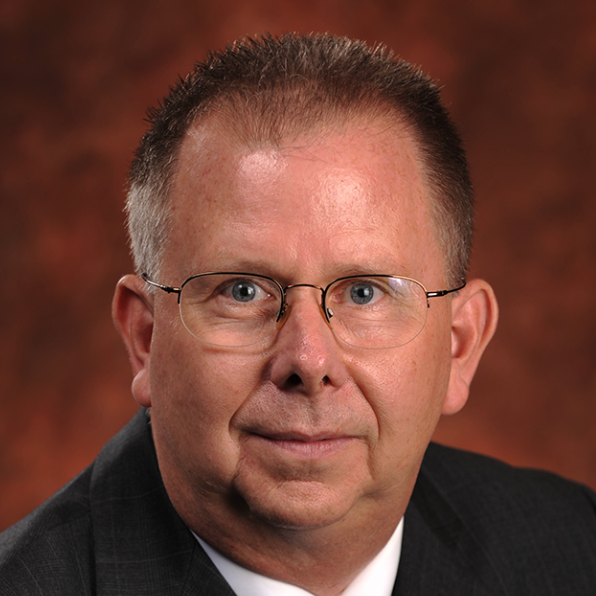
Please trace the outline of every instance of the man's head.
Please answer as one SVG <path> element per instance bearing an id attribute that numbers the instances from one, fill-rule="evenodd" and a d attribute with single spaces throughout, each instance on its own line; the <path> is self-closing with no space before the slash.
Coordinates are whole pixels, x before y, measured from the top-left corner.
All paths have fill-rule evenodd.
<path id="1" fill-rule="evenodd" d="M 401 347 L 379 347 L 373 332 L 382 316 L 397 328 L 406 324 L 413 301 L 406 293 L 391 293 L 373 278 L 387 275 L 419 281 L 429 293 L 450 288 L 451 268 L 437 224 L 436 187 L 429 184 L 430 144 L 422 141 L 409 110 L 405 116 L 361 91 L 371 105 L 348 102 L 352 87 L 342 82 L 347 97 L 343 110 L 322 111 L 314 104 L 325 102 L 312 82 L 308 100 L 289 84 L 299 74 L 288 66 L 288 86 L 274 103 L 264 58 L 253 93 L 211 103 L 179 133 L 167 187 L 167 237 L 152 275 L 167 291 L 153 290 L 137 276 L 128 276 L 119 282 L 114 301 L 114 319 L 128 347 L 134 372 L 133 393 L 140 404 L 152 409 L 152 427 L 161 472 L 172 503 L 190 528 L 222 552 L 250 568 L 312 590 L 351 577 L 381 548 L 404 513 L 425 450 L 441 414 L 455 413 L 464 405 L 477 363 L 496 323 L 496 305 L 489 285 L 473 279 L 461 292 L 431 299 L 421 294 L 425 324 Z M 253 343 L 228 341 L 247 320 L 260 330 L 279 296 L 264 277 L 276 279 L 289 306 L 286 316 Z M 346 276 L 358 276 L 362 282 L 345 284 L 333 299 L 337 314 L 321 311 L 321 289 Z M 425 105 L 417 111 L 439 110 L 435 93 L 419 73 L 409 69 L 410 84 L 426 86 L 418 97 Z M 202 290 L 191 292 L 188 277 L 226 271 L 225 282 L 199 285 Z M 303 41 L 315 56 L 345 42 L 325 37 Z M 144 148 L 140 151 L 136 177 L 152 177 Z M 462 181 L 468 179 L 457 137 L 453 136 Z M 175 293 L 199 320 L 182 319 Z M 347 341 L 341 325 L 364 330 L 354 341 Z M 330 65 L 316 80 L 346 77 Z M 279 44 L 301 44 L 292 38 L 285 42 L 265 41 L 260 52 Z M 224 77 L 223 88 L 236 88 Z M 211 327 L 208 339 L 200 325 Z"/>
<path id="2" fill-rule="evenodd" d="M 444 258 L 448 283 L 453 287 L 466 277 L 473 231 L 472 192 L 465 156 L 457 133 L 439 98 L 439 88 L 423 73 L 405 61 L 395 59 L 383 47 L 369 48 L 364 43 L 329 35 L 287 35 L 276 39 L 269 37 L 238 42 L 219 53 L 212 53 L 173 88 L 160 107 L 150 113 L 151 127 L 138 150 L 130 175 L 131 188 L 128 201 L 129 228 L 137 273 L 145 271 L 155 276 L 159 270 L 161 254 L 168 240 L 170 225 L 170 188 L 172 175 L 176 171 L 181 143 L 192 124 L 213 114 L 220 114 L 231 125 L 238 140 L 252 146 L 265 144 L 276 145 L 290 137 L 312 134 L 332 123 L 349 123 L 355 116 L 398 121 L 411 135 L 418 148 L 420 163 L 431 204 L 431 213 Z"/>

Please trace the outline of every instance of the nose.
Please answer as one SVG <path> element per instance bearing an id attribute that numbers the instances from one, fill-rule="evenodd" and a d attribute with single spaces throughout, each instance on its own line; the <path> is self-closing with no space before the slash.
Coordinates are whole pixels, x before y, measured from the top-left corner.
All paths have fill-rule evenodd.
<path id="1" fill-rule="evenodd" d="M 283 391 L 295 391 L 308 395 L 315 395 L 326 388 L 337 388 L 345 383 L 347 376 L 340 346 L 325 318 L 320 305 L 321 300 L 320 287 L 303 285 L 290 287 L 292 291 L 288 298 L 288 308 L 277 336 L 274 355 L 271 366 L 271 381 Z"/>

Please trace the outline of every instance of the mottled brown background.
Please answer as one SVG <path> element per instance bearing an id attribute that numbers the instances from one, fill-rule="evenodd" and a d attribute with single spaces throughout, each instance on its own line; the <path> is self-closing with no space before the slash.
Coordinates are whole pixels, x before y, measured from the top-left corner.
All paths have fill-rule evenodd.
<path id="1" fill-rule="evenodd" d="M 594 185 L 596 114 L 596 3 L 592 0 L 370 0 L 184 0 L 156 1 L 4 0 L 0 5 L 0 185 L 0 342 L 0 529 L 25 514 L 91 461 L 102 445 L 137 409 L 129 393 L 130 375 L 127 359 L 109 318 L 111 292 L 119 276 L 131 270 L 123 229 L 123 186 L 132 152 L 144 129 L 143 114 L 205 51 L 242 35 L 265 31 L 325 30 L 387 44 L 445 84 L 445 96 L 466 140 L 478 197 L 477 241 L 472 269 L 492 283 L 501 301 L 501 325 L 481 367 L 466 411 L 442 424 L 436 437 L 451 444 L 482 451 L 521 465 L 546 467 L 596 487 L 596 208 Z"/>

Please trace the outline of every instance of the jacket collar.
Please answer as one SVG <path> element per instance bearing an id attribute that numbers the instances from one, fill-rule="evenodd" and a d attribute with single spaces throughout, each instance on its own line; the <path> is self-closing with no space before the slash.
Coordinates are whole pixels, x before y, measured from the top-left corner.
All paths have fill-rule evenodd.
<path id="1" fill-rule="evenodd" d="M 431 444 L 427 453 L 405 515 L 402 552 L 393 596 L 470 596 L 474 595 L 491 596 L 504 596 L 508 593 L 485 551 L 441 489 L 435 478 L 440 475 L 440 464 L 433 451 L 438 448 Z"/>
<path id="2" fill-rule="evenodd" d="M 171 504 L 161 479 L 151 433 L 149 415 L 142 409 L 123 430 L 103 448 L 95 462 L 91 481 L 90 494 L 98 596 L 112 596 L 124 594 L 141 594 L 145 596 L 235 596 L 233 592 L 194 538 Z"/>

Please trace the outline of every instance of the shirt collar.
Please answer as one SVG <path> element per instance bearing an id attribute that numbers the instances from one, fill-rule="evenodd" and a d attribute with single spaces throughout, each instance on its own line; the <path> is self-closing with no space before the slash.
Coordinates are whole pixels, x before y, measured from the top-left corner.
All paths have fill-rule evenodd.
<path id="1" fill-rule="evenodd" d="M 368 596 L 372 594 L 379 596 L 391 596 L 395 582 L 401 553 L 404 521 L 403 517 L 388 542 L 341 594 L 341 596 Z M 195 537 L 222 575 L 238 596 L 312 596 L 310 592 L 296 586 L 258 574 L 243 567 L 232 561 L 214 549 L 193 533 Z"/>

